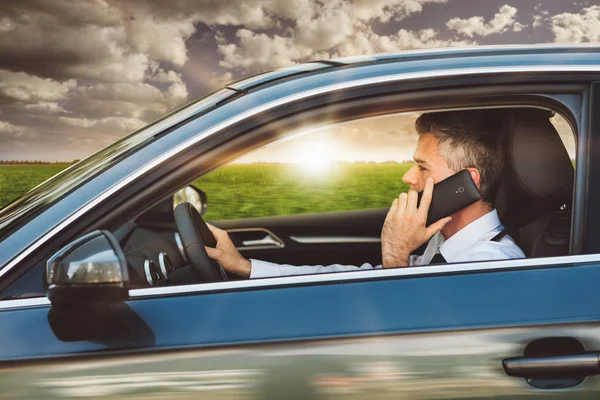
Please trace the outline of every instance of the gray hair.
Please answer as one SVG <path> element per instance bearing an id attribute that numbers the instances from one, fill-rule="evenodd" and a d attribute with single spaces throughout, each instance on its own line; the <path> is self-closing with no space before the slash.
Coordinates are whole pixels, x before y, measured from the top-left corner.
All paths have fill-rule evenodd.
<path id="1" fill-rule="evenodd" d="M 479 190 L 483 201 L 491 204 L 498 187 L 503 170 L 505 161 L 501 132 L 502 119 L 500 110 L 469 110 L 467 111 L 435 112 L 422 114 L 415 122 L 415 128 L 419 135 L 426 134 L 431 134 L 438 139 L 438 149 L 439 153 L 451 169 L 457 172 L 467 168 L 476 168 L 480 174 L 480 186 Z"/>

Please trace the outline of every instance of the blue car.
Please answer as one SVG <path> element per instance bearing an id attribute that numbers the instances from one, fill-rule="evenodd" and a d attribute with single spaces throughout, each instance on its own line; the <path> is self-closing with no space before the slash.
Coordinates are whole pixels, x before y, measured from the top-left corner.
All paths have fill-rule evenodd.
<path id="1" fill-rule="evenodd" d="M 0 390 L 5 398 L 178 398 L 234 399 L 249 398 L 435 398 L 597 398 L 600 385 L 600 46 L 547 45 L 440 49 L 313 62 L 259 75 L 232 84 L 178 110 L 61 172 L 0 210 Z M 413 121 L 423 112 L 485 108 L 505 114 L 501 129 L 506 141 L 507 170 L 493 204 L 527 258 L 255 279 L 228 276 L 203 250 L 206 240 L 202 218 L 226 231 L 243 257 L 293 265 L 381 264 L 381 229 L 392 199 L 379 194 L 402 190 L 400 174 L 394 187 L 377 172 L 380 165 L 397 172 L 414 149 Z M 231 173 L 244 164 L 260 170 L 263 159 L 282 168 L 295 159 L 297 169 L 274 191 L 257 181 L 254 191 L 239 193 Z M 361 171 L 376 191 L 332 199 L 326 181 L 338 171 Z M 307 193 L 293 192 L 299 208 L 285 215 L 272 211 L 293 181 L 309 180 L 323 197 L 309 203 Z M 335 213 L 323 207 L 333 201 L 339 203 Z M 186 210 L 176 219 L 174 210 Z"/>

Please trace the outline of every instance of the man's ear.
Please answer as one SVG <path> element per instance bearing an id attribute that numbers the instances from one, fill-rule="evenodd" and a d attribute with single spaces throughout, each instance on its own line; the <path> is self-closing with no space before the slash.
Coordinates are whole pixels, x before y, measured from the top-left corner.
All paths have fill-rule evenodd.
<path id="1" fill-rule="evenodd" d="M 475 184 L 478 190 L 480 189 L 480 174 L 477 168 L 467 168 L 471 176 L 471 177 Z"/>

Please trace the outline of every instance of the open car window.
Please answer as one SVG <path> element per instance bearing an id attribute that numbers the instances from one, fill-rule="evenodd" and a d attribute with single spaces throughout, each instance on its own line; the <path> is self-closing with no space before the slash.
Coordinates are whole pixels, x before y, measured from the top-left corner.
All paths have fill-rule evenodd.
<path id="1" fill-rule="evenodd" d="M 403 113 L 334 124 L 306 131 L 290 132 L 288 136 L 244 155 L 236 160 L 194 180 L 193 185 L 205 193 L 208 200 L 203 218 L 226 231 L 240 254 L 250 261 L 255 272 L 250 278 L 263 278 L 325 272 L 338 272 L 377 268 L 382 265 L 381 230 L 389 207 L 399 194 L 410 189 L 403 177 L 415 164 L 413 157 L 419 136 L 414 127 L 421 113 Z M 531 109 L 515 113 L 514 136 L 505 143 L 511 176 L 502 177 L 502 185 L 508 185 L 505 191 L 518 193 L 518 197 L 506 196 L 498 200 L 497 211 L 500 220 L 506 219 L 511 229 L 509 237 L 523 251 L 510 257 L 539 257 L 568 255 L 572 204 L 543 205 L 543 213 L 530 220 L 519 221 L 520 213 L 538 208 L 544 197 L 512 185 L 530 162 L 519 155 L 527 145 L 538 146 L 548 140 L 554 140 L 554 149 L 566 154 L 571 172 L 569 192 L 563 198 L 571 198 L 575 157 L 575 136 L 567 120 L 560 115 Z M 410 262 L 423 262 L 426 249 L 423 245 L 414 252 Z M 537 115 L 535 124 L 528 127 L 529 111 Z M 503 253 L 496 258 L 487 255 L 486 261 L 507 259 Z M 179 245 L 179 254 L 183 260 L 187 256 Z M 465 262 L 461 258 L 444 262 Z M 553 160 L 540 160 L 551 165 Z M 232 279 L 241 279 L 234 272 Z M 301 272 L 305 265 L 312 268 Z"/>
<path id="2" fill-rule="evenodd" d="M 195 180 L 193 185 L 204 191 L 211 201 L 204 219 L 213 221 L 367 209 L 372 208 L 388 207 L 399 194 L 408 190 L 409 186 L 400 179 L 414 163 L 413 154 L 419 138 L 413 126 L 420 113 L 408 113 L 351 121 L 295 134 L 290 137 L 263 147 Z M 574 165 L 575 159 L 575 137 L 567 120 L 558 113 L 549 119 L 557 132 Z"/>

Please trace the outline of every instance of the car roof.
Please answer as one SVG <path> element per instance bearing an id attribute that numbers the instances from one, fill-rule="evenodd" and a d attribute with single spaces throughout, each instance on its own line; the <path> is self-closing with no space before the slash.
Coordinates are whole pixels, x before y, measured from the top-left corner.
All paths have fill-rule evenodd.
<path id="1" fill-rule="evenodd" d="M 422 49 L 405 50 L 398 52 L 392 52 L 369 55 L 353 56 L 333 59 L 331 61 L 339 63 L 355 65 L 361 63 L 372 62 L 408 60 L 419 58 L 427 58 L 432 59 L 451 56 L 454 57 L 475 57 L 484 55 L 499 54 L 509 55 L 512 54 L 528 54 L 557 53 L 586 51 L 600 51 L 600 45 L 593 43 L 587 43 L 585 44 L 543 44 L 521 45 L 501 45 L 479 46 L 449 47 Z"/>
<path id="2" fill-rule="evenodd" d="M 476 65 L 478 57 L 495 56 L 501 56 L 505 57 L 529 55 L 585 53 L 600 53 L 600 45 L 592 43 L 584 44 L 546 44 L 524 45 L 503 45 L 417 49 L 377 54 L 345 57 L 328 60 L 319 60 L 266 72 L 227 84 L 224 88 L 246 92 L 271 83 L 292 77 L 305 76 L 309 74 L 342 67 L 357 67 L 371 64 L 396 63 L 407 62 L 419 60 L 427 60 L 438 63 L 445 59 L 471 57 Z"/>

